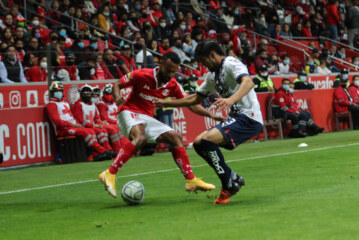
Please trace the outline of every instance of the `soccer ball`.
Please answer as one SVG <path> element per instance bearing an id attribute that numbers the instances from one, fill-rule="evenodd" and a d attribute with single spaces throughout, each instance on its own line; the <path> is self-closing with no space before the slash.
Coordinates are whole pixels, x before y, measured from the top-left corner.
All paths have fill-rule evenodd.
<path id="1" fill-rule="evenodd" d="M 133 181 L 127 182 L 123 187 L 121 193 L 122 198 L 127 204 L 131 205 L 135 205 L 140 203 L 144 200 L 145 196 L 145 189 L 143 185 L 139 182 L 134 180 Z"/>

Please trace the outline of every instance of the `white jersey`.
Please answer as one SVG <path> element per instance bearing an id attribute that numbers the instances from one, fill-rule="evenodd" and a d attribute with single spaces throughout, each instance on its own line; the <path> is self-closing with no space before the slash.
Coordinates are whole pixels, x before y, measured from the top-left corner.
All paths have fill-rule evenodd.
<path id="1" fill-rule="evenodd" d="M 50 101 L 57 105 L 57 109 L 60 119 L 64 121 L 69 122 L 73 124 L 75 124 L 77 123 L 72 114 L 70 110 L 70 106 L 67 102 L 63 101 Z"/>
<path id="2" fill-rule="evenodd" d="M 91 103 L 92 104 L 87 104 L 84 102 L 80 102 L 80 103 L 82 107 L 83 118 L 84 122 L 83 121 L 82 126 L 85 126 L 87 123 L 94 124 L 94 120 L 96 113 L 99 114 L 95 104 Z"/>
<path id="3" fill-rule="evenodd" d="M 115 102 L 111 103 L 113 104 L 108 104 L 104 103 L 108 106 L 108 109 L 107 113 L 109 117 L 110 118 L 117 121 L 117 116 L 119 111 L 119 107 L 117 106 Z"/>
<path id="4" fill-rule="evenodd" d="M 197 90 L 198 94 L 206 96 L 215 92 L 218 92 L 223 98 L 227 98 L 231 96 L 236 92 L 240 85 L 238 82 L 239 79 L 244 76 L 249 76 L 248 71 L 245 65 L 239 60 L 233 57 L 229 56 L 224 59 L 218 72 L 212 72 L 208 73 L 205 80 L 202 84 Z M 263 124 L 263 120 L 257 96 L 253 88 L 252 88 L 247 95 L 244 96 L 238 101 L 230 107 L 230 116 L 234 116 L 240 114 L 244 114 L 250 118 L 262 124 Z"/>

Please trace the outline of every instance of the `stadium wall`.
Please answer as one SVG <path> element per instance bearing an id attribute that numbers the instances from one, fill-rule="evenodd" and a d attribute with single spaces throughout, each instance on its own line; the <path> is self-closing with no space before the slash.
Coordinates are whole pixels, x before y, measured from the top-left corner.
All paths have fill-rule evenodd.
<path id="1" fill-rule="evenodd" d="M 6 84 L 0 85 L 0 151 L 4 153 L 4 162 L 1 167 L 53 161 L 56 155 L 55 137 L 53 128 L 50 123 L 44 108 L 48 101 L 48 87 L 46 83 L 38 83 L 30 85 L 22 84 L 10 85 Z M 300 106 L 311 113 L 315 122 L 319 125 L 325 127 L 325 131 L 333 131 L 335 128 L 334 122 L 333 101 L 333 91 L 332 87 L 335 75 L 329 76 L 310 76 L 309 81 L 313 83 L 318 90 L 311 90 L 295 91 L 294 94 L 297 99 Z M 194 114 L 186 108 L 174 109 L 174 129 L 183 135 L 184 142 L 186 145 L 193 141 L 198 134 L 206 129 L 214 126 L 216 122 L 208 118 L 204 118 Z M 72 104 L 79 99 L 79 88 L 86 83 L 101 88 L 110 81 L 72 81 L 64 84 L 65 89 L 64 93 L 65 99 Z M 259 93 L 258 98 L 260 102 L 264 120 L 267 119 L 268 112 L 268 103 L 272 97 L 272 93 Z M 271 77 L 276 87 L 280 87 L 283 76 Z M 208 109 L 217 114 L 227 115 L 227 111 L 221 111 L 212 106 Z M 126 98 L 131 93 L 131 89 L 124 89 L 122 93 Z M 269 131 L 269 137 L 276 137 L 276 131 Z M 294 81 L 295 74 L 288 78 Z M 257 137 L 262 139 L 262 134 Z"/>

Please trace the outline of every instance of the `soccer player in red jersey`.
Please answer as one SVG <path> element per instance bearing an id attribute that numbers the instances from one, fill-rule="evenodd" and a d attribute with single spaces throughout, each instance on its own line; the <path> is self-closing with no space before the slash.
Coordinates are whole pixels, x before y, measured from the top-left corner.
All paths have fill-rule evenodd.
<path id="1" fill-rule="evenodd" d="M 104 183 L 106 189 L 111 196 L 117 197 L 115 184 L 117 171 L 140 149 L 149 141 L 153 142 L 170 144 L 173 157 L 176 163 L 181 170 L 186 180 L 185 191 L 191 191 L 204 190 L 204 191 L 216 189 L 214 185 L 203 182 L 200 178 L 196 178 L 192 171 L 189 159 L 182 142 L 181 136 L 167 125 L 155 119 L 153 115 L 155 109 L 154 100 L 159 98 L 162 99 L 172 96 L 179 98 L 185 97 L 186 95 L 182 88 L 173 77 L 179 68 L 180 60 L 177 54 L 172 52 L 167 52 L 162 58 L 158 67 L 154 69 L 144 69 L 136 70 L 124 76 L 114 84 L 113 91 L 114 99 L 118 105 L 122 104 L 118 118 L 118 122 L 120 130 L 130 141 L 121 148 L 116 158 L 110 167 L 99 175 L 100 180 Z M 188 108 L 192 111 L 200 115 L 210 117 L 221 122 L 223 118 L 212 114 L 199 105 L 196 105 Z M 120 95 L 120 89 L 125 88 L 130 86 L 134 87 L 132 93 L 126 101 Z"/>

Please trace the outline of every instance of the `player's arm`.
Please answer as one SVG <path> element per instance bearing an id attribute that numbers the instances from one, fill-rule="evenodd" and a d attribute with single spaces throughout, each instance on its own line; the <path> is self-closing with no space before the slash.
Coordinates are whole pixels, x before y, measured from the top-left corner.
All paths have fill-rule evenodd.
<path id="1" fill-rule="evenodd" d="M 188 109 L 192 111 L 192 112 L 197 114 L 198 115 L 208 117 L 213 119 L 217 121 L 224 121 L 227 119 L 221 116 L 218 116 L 214 114 L 211 113 L 205 109 L 202 105 L 198 104 L 197 105 L 189 106 L 188 105 Z"/>
<path id="2" fill-rule="evenodd" d="M 113 94 L 112 92 L 115 101 L 117 105 L 120 105 L 124 103 L 125 101 L 125 99 L 121 96 L 120 91 L 123 88 L 130 87 L 128 86 L 133 86 L 135 78 L 134 76 L 135 72 L 131 72 L 131 73 L 125 75 L 121 77 L 118 81 L 114 83 L 113 88 Z"/>
<path id="3" fill-rule="evenodd" d="M 231 106 L 238 101 L 243 97 L 248 94 L 250 90 L 254 87 L 254 84 L 251 78 L 247 75 L 246 75 L 242 77 L 241 77 L 239 81 L 241 82 L 240 86 L 234 94 L 228 98 L 218 98 L 215 102 L 214 104 L 216 104 L 220 107 L 225 108 L 227 108 Z"/>
<path id="4" fill-rule="evenodd" d="M 171 100 L 155 99 L 154 104 L 159 107 L 188 107 L 193 106 L 199 104 L 203 101 L 204 97 L 198 94 L 192 94 L 185 97 L 179 99 Z"/>

